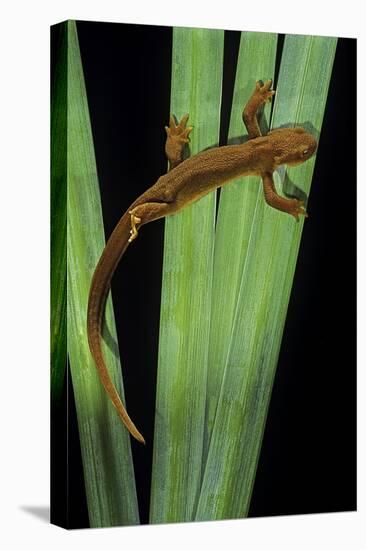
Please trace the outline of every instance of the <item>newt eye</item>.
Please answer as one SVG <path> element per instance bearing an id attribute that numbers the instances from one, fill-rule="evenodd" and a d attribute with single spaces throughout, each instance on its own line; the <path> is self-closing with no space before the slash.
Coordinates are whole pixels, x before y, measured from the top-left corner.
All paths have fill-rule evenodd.
<path id="1" fill-rule="evenodd" d="M 309 150 L 307 149 L 303 151 L 302 154 L 304 156 L 308 154 Z"/>

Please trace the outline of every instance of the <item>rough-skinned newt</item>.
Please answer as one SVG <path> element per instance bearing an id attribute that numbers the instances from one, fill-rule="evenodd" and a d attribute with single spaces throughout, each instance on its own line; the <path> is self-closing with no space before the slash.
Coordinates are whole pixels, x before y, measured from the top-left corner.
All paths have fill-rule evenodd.
<path id="1" fill-rule="evenodd" d="M 114 271 L 127 247 L 138 236 L 138 228 L 145 224 L 175 213 L 223 185 L 239 177 L 254 175 L 262 177 L 265 200 L 269 205 L 298 219 L 300 215 L 307 216 L 303 201 L 294 198 L 288 199 L 278 195 L 274 184 L 273 173 L 280 165 L 295 165 L 304 162 L 314 154 L 317 144 L 313 136 L 301 127 L 275 129 L 263 137 L 258 123 L 257 115 L 259 108 L 273 97 L 272 80 L 263 83 L 258 80 L 254 91 L 244 108 L 242 117 L 248 132 L 248 141 L 242 144 L 210 148 L 183 161 L 183 151 L 193 127 L 187 127 L 188 115 L 184 116 L 177 125 L 174 118 L 170 116 L 170 125 L 166 127 L 167 137 L 165 150 L 169 161 L 170 170 L 159 178 L 155 184 L 138 197 L 122 217 L 115 228 L 106 245 L 94 272 L 90 288 L 87 319 L 87 331 L 90 350 L 95 362 L 102 383 L 121 419 L 133 437 L 144 444 L 144 439 L 130 418 L 110 377 L 103 357 L 101 333 L 106 301 Z"/>

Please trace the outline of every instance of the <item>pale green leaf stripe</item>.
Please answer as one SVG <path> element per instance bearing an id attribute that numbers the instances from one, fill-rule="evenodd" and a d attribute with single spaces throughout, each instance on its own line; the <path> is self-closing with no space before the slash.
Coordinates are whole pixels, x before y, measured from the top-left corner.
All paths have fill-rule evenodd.
<path id="1" fill-rule="evenodd" d="M 242 279 L 229 354 L 227 360 L 197 513 L 196 519 L 214 519 L 244 517 L 248 511 L 274 375 L 278 356 L 300 240 L 303 221 L 297 223 L 290 216 L 276 211 L 265 205 L 261 191 L 259 191 Z M 273 127 L 291 124 L 311 124 L 319 134 L 321 127 L 337 39 L 305 36 L 287 36 L 285 41 L 273 118 Z M 313 160 L 287 171 L 289 178 L 293 178 L 305 193 L 309 193 L 314 164 Z"/>
<path id="2" fill-rule="evenodd" d="M 193 519 L 200 487 L 205 405 L 210 309 L 216 193 L 211 193 L 197 203 L 166 219 L 158 369 L 150 517 L 150 523 L 184 521 L 189 521 Z M 188 111 L 190 115 L 190 123 L 194 125 L 191 140 L 191 155 L 218 143 L 222 79 L 224 32 L 215 30 L 173 28 L 173 45 L 171 101 L 171 112 L 179 118 Z"/>
<path id="3" fill-rule="evenodd" d="M 209 352 L 204 456 L 203 463 L 205 464 L 227 355 L 231 338 L 232 326 L 245 259 L 260 181 L 259 177 L 245 177 L 237 180 L 224 187 L 221 191 L 215 241 L 213 279 L 212 304 Z M 254 91 L 256 81 L 260 79 L 264 81 L 274 77 L 277 40 L 277 34 L 252 32 L 242 32 L 241 36 L 229 130 L 229 143 L 240 142 L 247 138 L 247 132 L 242 119 L 244 105 Z M 267 104 L 264 111 L 262 121 L 269 125 L 270 104 Z"/>
<path id="4" fill-rule="evenodd" d="M 97 375 L 96 369 L 88 349 L 86 330 L 86 318 L 88 294 L 93 271 L 105 244 L 99 189 L 86 93 L 75 22 L 68 21 L 68 109 L 67 148 L 68 158 L 67 175 L 68 195 L 67 199 L 68 287 L 67 321 L 68 327 L 68 350 L 76 405 L 90 523 L 92 527 L 138 524 L 139 519 L 129 436 L 104 391 Z M 110 298 L 107 303 L 106 318 L 110 341 L 115 341 L 111 348 L 104 345 L 106 363 L 119 392 L 123 395 L 122 383 L 112 303 Z"/>

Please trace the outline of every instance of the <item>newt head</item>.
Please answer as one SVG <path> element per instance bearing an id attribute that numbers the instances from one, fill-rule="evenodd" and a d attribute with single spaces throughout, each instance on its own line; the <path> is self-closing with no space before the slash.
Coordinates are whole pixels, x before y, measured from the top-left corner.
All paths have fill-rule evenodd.
<path id="1" fill-rule="evenodd" d="M 270 137 L 275 154 L 274 159 L 277 166 L 284 164 L 292 166 L 300 164 L 306 161 L 315 153 L 317 146 L 317 142 L 313 135 L 308 132 L 301 127 L 297 127 L 295 128 L 282 128 L 274 130 L 268 133 L 269 138 Z"/>

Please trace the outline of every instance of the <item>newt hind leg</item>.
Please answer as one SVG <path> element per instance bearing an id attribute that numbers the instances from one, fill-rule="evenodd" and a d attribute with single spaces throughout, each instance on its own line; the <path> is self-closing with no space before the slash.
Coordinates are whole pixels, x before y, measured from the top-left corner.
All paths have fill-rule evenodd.
<path id="1" fill-rule="evenodd" d="M 139 205 L 130 210 L 129 213 L 131 217 L 131 224 L 130 237 L 128 241 L 130 244 L 138 235 L 138 230 L 137 226 L 142 225 L 174 213 L 177 209 L 176 203 L 173 201 L 171 202 L 147 202 Z"/>
<path id="2" fill-rule="evenodd" d="M 138 236 L 138 232 L 137 225 L 141 223 L 141 218 L 137 216 L 133 213 L 132 209 L 129 213 L 131 217 L 130 219 L 131 227 L 130 233 L 130 237 L 128 240 L 129 244 L 130 243 Z"/>
<path id="3" fill-rule="evenodd" d="M 262 105 L 270 101 L 275 92 L 274 90 L 271 90 L 272 84 L 272 78 L 264 83 L 261 81 L 257 81 L 255 89 L 253 93 L 244 108 L 242 116 L 243 120 L 248 132 L 249 139 L 252 139 L 263 136 L 262 135 L 258 122 L 258 111 Z"/>

